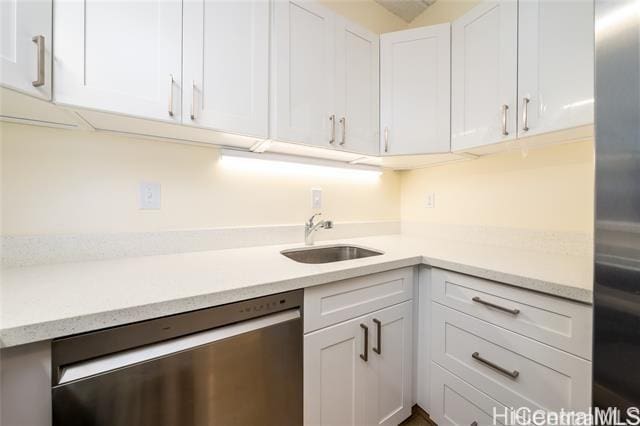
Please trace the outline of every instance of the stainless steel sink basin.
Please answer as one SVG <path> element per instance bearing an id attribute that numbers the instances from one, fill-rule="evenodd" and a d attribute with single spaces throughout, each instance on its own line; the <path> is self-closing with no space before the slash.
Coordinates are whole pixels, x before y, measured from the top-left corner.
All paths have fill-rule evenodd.
<path id="1" fill-rule="evenodd" d="M 343 261 L 381 255 L 383 252 L 351 245 L 334 245 L 332 246 L 323 246 L 304 248 L 290 249 L 282 251 L 281 254 L 297 262 L 311 264 L 319 264 Z"/>

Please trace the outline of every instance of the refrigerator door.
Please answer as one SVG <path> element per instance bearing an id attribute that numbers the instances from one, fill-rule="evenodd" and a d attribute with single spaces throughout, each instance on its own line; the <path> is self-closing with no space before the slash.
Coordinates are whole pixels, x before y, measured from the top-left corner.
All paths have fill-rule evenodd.
<path id="1" fill-rule="evenodd" d="M 594 406 L 626 408 L 632 406 L 640 406 L 640 100 L 640 2 L 636 0 L 595 0 L 596 53 L 595 57 L 596 189 L 594 318 L 594 369 L 593 392 Z"/>

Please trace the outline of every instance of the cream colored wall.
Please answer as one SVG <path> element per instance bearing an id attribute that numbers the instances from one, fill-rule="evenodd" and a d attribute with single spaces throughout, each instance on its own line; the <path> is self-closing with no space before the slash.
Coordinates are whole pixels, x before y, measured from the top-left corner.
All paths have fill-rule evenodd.
<path id="1" fill-rule="evenodd" d="M 337 13 L 359 24 L 375 33 L 391 32 L 407 28 L 407 24 L 404 20 L 389 12 L 383 7 L 372 0 L 320 0 L 320 2 Z"/>
<path id="2" fill-rule="evenodd" d="M 310 177 L 284 177 L 222 169 L 217 162 L 219 150 L 211 147 L 204 147 L 80 131 L 73 131 L 5 123 L 0 125 L 1 133 L 3 215 L 2 222 L 4 235 L 138 231 L 270 224 L 303 223 L 311 211 L 310 189 L 317 186 L 323 189 L 324 216 L 337 221 L 399 220 L 399 174 L 387 171 L 376 183 L 357 183 Z M 138 205 L 138 186 L 141 181 L 161 182 L 162 188 L 162 210 L 139 210 Z"/>
<path id="3" fill-rule="evenodd" d="M 594 155 L 593 142 L 586 141 L 531 150 L 525 158 L 518 152 L 511 152 L 443 166 L 404 172 L 402 176 L 401 215 L 403 221 L 445 224 L 515 228 L 550 231 L 566 231 L 592 234 L 594 211 Z M 428 192 L 436 193 L 435 208 L 425 208 L 425 199 Z"/>
<path id="4" fill-rule="evenodd" d="M 415 18 L 407 27 L 412 28 L 423 26 L 439 24 L 453 21 L 481 2 L 478 0 L 437 0 L 434 4 L 430 6 L 420 15 Z"/>

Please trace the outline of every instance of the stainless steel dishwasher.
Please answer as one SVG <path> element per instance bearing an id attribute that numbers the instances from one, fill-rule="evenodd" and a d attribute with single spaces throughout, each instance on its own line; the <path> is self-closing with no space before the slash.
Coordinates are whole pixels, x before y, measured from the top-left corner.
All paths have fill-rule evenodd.
<path id="1" fill-rule="evenodd" d="M 257 425 L 301 425 L 303 400 L 302 363 L 302 309 L 303 293 L 299 290 L 205 309 L 54 340 L 52 344 L 53 381 L 52 386 L 53 426 L 162 426 Z"/>

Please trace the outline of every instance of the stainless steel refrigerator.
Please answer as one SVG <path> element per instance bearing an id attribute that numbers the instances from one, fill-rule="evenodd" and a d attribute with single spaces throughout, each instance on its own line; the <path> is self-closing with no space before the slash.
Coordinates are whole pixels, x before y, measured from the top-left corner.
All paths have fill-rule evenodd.
<path id="1" fill-rule="evenodd" d="M 593 392 L 594 406 L 626 408 L 640 405 L 640 0 L 595 0 L 595 40 L 596 52 L 595 59 L 596 183 L 594 322 L 594 347 Z"/>

